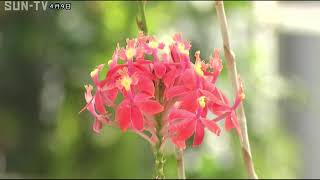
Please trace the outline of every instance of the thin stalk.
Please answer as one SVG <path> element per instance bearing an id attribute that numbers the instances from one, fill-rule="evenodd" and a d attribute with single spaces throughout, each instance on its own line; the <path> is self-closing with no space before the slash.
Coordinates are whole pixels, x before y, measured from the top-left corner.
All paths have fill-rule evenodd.
<path id="1" fill-rule="evenodd" d="M 226 16 L 225 13 L 223 1 L 216 1 L 215 4 L 218 19 L 222 36 L 224 49 L 224 54 L 226 59 L 227 67 L 229 75 L 234 91 L 235 94 L 239 92 L 240 88 L 240 84 L 238 78 L 237 68 L 236 67 L 235 56 L 232 50 L 229 39 L 229 34 Z M 241 103 L 238 108 L 237 113 L 239 119 L 242 137 L 241 145 L 242 145 L 243 158 L 245 163 L 249 179 L 258 179 L 258 178 L 255 172 L 254 165 L 252 159 L 251 150 L 248 136 L 246 118 L 244 108 L 242 103 Z"/>
<path id="2" fill-rule="evenodd" d="M 178 150 L 176 157 L 177 161 L 177 165 L 178 177 L 180 179 L 186 179 L 185 172 L 184 163 L 183 154 L 183 150 Z"/>
<path id="3" fill-rule="evenodd" d="M 161 133 L 162 125 L 163 112 L 158 114 L 157 114 L 155 118 L 156 119 L 157 129 L 156 136 L 157 134 L 158 142 L 153 146 L 153 150 L 155 159 L 154 174 L 154 178 L 157 179 L 164 179 L 165 177 L 164 171 L 165 157 L 161 149 L 161 146 L 163 142 L 163 138 Z M 136 18 L 137 25 L 140 31 L 143 31 L 144 35 L 147 35 L 148 33 L 147 25 L 146 21 L 145 10 L 146 1 L 137 1 L 138 5 L 138 14 Z M 161 104 L 163 104 L 163 83 L 159 80 L 155 82 L 155 97 L 157 101 Z"/>
<path id="4" fill-rule="evenodd" d="M 138 15 L 136 17 L 137 27 L 138 25 L 139 30 L 144 32 L 145 36 L 146 34 L 147 36 L 148 32 L 146 21 L 145 10 L 146 1 L 145 0 L 143 1 L 137 1 L 138 5 Z"/>
<path id="5" fill-rule="evenodd" d="M 161 146 L 163 142 L 163 139 L 161 131 L 162 127 L 162 122 L 163 112 L 156 115 L 157 131 L 157 133 L 158 141 L 154 148 L 155 162 L 155 179 L 163 179 L 165 178 L 164 169 L 165 158 L 163 153 L 161 149 Z M 156 100 L 162 104 L 163 104 L 163 85 L 161 81 L 157 80 L 155 84 L 155 96 Z"/>

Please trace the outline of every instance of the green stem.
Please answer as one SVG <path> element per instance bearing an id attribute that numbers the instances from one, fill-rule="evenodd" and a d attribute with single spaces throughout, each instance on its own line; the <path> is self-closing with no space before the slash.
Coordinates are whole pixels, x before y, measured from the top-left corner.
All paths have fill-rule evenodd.
<path id="1" fill-rule="evenodd" d="M 163 113 L 160 113 L 156 115 L 157 132 L 156 133 L 158 140 L 157 144 L 154 147 L 153 152 L 154 150 L 155 164 L 155 170 L 154 175 L 155 179 L 163 179 L 165 178 L 164 169 L 165 158 L 163 153 L 160 149 L 163 139 L 161 132 L 162 126 L 162 119 Z M 138 14 L 136 18 L 137 25 L 140 31 L 144 31 L 143 32 L 146 36 L 148 33 L 147 25 L 146 21 L 145 10 L 146 1 L 137 1 L 138 5 Z M 161 104 L 163 104 L 163 83 L 158 80 L 155 83 L 155 97 L 157 101 Z"/>
<path id="2" fill-rule="evenodd" d="M 155 157 L 155 179 L 163 179 L 165 178 L 164 169 L 164 165 L 166 160 L 164 155 L 163 152 L 161 152 L 159 147 L 161 146 L 157 146 L 154 153 Z"/>
<path id="3" fill-rule="evenodd" d="M 146 1 L 137 1 L 138 5 L 138 13 L 139 13 L 136 18 L 137 25 L 139 29 L 139 30 L 143 31 L 146 36 L 148 33 L 147 25 L 146 22 L 145 9 Z"/>
<path id="4" fill-rule="evenodd" d="M 156 115 L 157 130 L 157 134 L 158 140 L 159 140 L 155 146 L 154 150 L 155 160 L 155 179 L 163 179 L 165 178 L 164 169 L 165 158 L 163 153 L 160 149 L 163 139 L 161 132 L 162 126 L 162 120 L 163 112 Z M 155 97 L 158 102 L 162 104 L 163 104 L 163 84 L 161 81 L 157 80 L 155 83 Z"/>

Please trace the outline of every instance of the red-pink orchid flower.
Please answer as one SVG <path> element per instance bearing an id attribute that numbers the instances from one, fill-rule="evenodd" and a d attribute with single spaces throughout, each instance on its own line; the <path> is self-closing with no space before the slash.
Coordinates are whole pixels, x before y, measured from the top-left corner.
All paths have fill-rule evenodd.
<path id="1" fill-rule="evenodd" d="M 173 42 L 169 44 L 161 41 L 152 36 L 146 36 L 140 33 L 138 38 L 128 39 L 125 47 L 120 47 L 118 43 L 111 59 L 107 63 L 109 68 L 104 78 L 100 80 L 99 74 L 105 65 L 101 64 L 90 73 L 94 86 L 86 85 L 85 99 L 87 104 L 82 110 L 86 109 L 92 114 L 94 118 L 93 128 L 98 134 L 104 125 L 118 126 L 124 132 L 130 129 L 144 138 L 154 145 L 169 140 L 179 148 L 186 148 L 186 140 L 193 136 L 193 147 L 200 145 L 203 141 L 205 127 L 214 134 L 219 135 L 221 130 L 216 122 L 224 120 L 224 129 L 228 131 L 231 129 L 236 129 L 241 138 L 240 128 L 236 114 L 236 109 L 240 105 L 244 98 L 243 87 L 237 95 L 232 105 L 228 99 L 220 89 L 216 86 L 216 82 L 223 68 L 221 60 L 219 56 L 219 51 L 215 49 L 212 56 L 206 64 L 200 57 L 200 51 L 195 52 L 195 63 L 191 61 L 189 56 L 191 45 L 188 41 L 183 39 L 181 33 L 174 34 L 172 38 Z M 216 117 L 212 119 L 208 119 L 207 115 L 210 110 Z M 115 114 L 107 112 L 108 107 L 115 110 Z M 170 52 L 164 50 L 165 46 Z M 96 93 L 92 96 L 93 91 Z"/>

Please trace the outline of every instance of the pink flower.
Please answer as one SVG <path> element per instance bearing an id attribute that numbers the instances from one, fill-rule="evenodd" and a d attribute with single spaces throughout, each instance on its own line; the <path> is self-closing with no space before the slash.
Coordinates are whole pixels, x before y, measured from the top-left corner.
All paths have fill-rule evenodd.
<path id="1" fill-rule="evenodd" d="M 101 107 L 101 99 L 99 95 L 94 97 L 92 95 L 92 91 L 93 87 L 91 85 L 87 85 L 85 86 L 86 90 L 85 97 L 87 104 L 85 108 L 94 116 L 95 120 L 93 125 L 93 129 L 96 133 L 100 133 L 101 128 L 102 130 L 103 123 L 109 123 L 109 119 L 108 118 L 107 113 L 103 107 Z M 99 114 L 96 112 L 96 108 L 101 114 Z"/>
<path id="2" fill-rule="evenodd" d="M 202 106 L 204 106 L 204 97 L 200 97 L 199 99 L 198 97 L 199 105 L 200 106 L 197 110 L 195 114 L 189 111 L 181 109 L 175 109 L 170 113 L 169 118 L 170 127 L 169 128 L 169 133 L 172 134 L 172 142 L 178 146 L 179 148 L 184 149 L 185 147 L 185 141 L 189 138 L 194 134 L 193 146 L 197 146 L 201 144 L 203 140 L 204 136 L 204 129 L 205 127 L 209 129 L 209 130 L 217 135 L 220 135 L 221 130 L 220 129 L 214 120 L 207 120 L 206 117 L 206 112 L 204 112 Z"/>
<path id="3" fill-rule="evenodd" d="M 130 130 L 136 133 L 154 145 L 161 141 L 171 140 L 177 147 L 182 149 L 186 148 L 186 140 L 193 136 L 193 147 L 198 146 L 203 142 L 204 134 L 206 128 L 214 134 L 219 135 L 222 131 L 216 122 L 224 120 L 224 129 L 228 131 L 232 129 L 236 129 L 241 138 L 240 128 L 236 114 L 236 110 L 244 98 L 243 87 L 238 93 L 232 105 L 228 99 L 220 89 L 215 84 L 223 68 L 218 49 L 214 50 L 212 58 L 210 58 L 208 64 L 201 60 L 199 50 L 195 54 L 195 63 L 191 61 L 189 55 L 191 44 L 187 41 L 183 39 L 180 33 L 174 34 L 172 38 L 174 42 L 167 44 L 151 36 L 146 36 L 140 33 L 137 39 L 127 39 L 127 44 L 124 48 L 117 45 L 111 59 L 107 62 L 109 69 L 104 78 L 100 80 L 99 76 L 104 66 L 102 63 L 90 73 L 94 86 L 90 85 L 85 86 L 86 90 L 85 95 L 86 105 L 81 112 L 86 109 L 91 113 L 94 118 L 93 129 L 98 134 L 104 125 L 109 125 L 115 127 L 119 127 L 123 132 Z M 210 111 L 217 116 L 213 119 L 208 119 L 206 114 Z M 114 115 L 107 112 L 107 107 L 115 110 Z M 166 46 L 169 50 L 169 52 L 163 50 Z M 94 95 L 91 94 L 95 91 Z"/>
<path id="4" fill-rule="evenodd" d="M 123 94 L 124 98 L 122 102 L 118 106 L 116 112 L 116 119 L 119 121 L 120 127 L 124 132 L 130 125 L 134 130 L 142 131 L 144 126 L 144 119 L 143 114 L 153 115 L 159 113 L 163 111 L 163 107 L 160 103 L 156 101 L 151 99 L 153 95 L 153 91 L 154 89 L 153 84 L 148 86 L 148 83 L 153 83 L 146 78 L 140 77 L 138 80 L 138 77 L 130 77 L 128 74 L 124 73 L 122 77 L 119 81 L 119 85 L 123 87 Z M 144 87 L 139 94 L 134 94 L 132 89 L 134 84 L 139 84 L 140 80 L 140 88 Z M 144 94 L 148 92 L 150 94 Z M 133 79 L 137 78 L 137 80 Z"/>

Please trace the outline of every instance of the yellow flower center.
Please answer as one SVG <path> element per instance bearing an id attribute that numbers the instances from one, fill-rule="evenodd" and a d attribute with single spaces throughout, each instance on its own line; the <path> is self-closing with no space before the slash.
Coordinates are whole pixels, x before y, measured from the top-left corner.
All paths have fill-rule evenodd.
<path id="1" fill-rule="evenodd" d="M 93 90 L 93 89 L 92 85 L 88 84 L 90 85 L 84 85 L 85 89 L 92 90 Z"/>
<path id="2" fill-rule="evenodd" d="M 131 82 L 132 84 L 132 79 L 128 76 L 124 76 L 121 80 L 121 85 L 126 89 L 124 90 L 129 91 L 130 90 Z"/>
<path id="3" fill-rule="evenodd" d="M 91 77 L 93 77 L 98 73 L 98 69 L 97 68 L 93 70 L 90 74 Z"/>
<path id="4" fill-rule="evenodd" d="M 194 69 L 196 73 L 200 76 L 204 76 L 204 71 L 203 73 L 201 62 L 196 62 L 194 66 Z"/>
<path id="5" fill-rule="evenodd" d="M 130 48 L 125 51 L 127 52 L 125 52 L 128 59 L 132 59 L 135 55 L 136 51 L 135 53 L 135 49 L 131 48 Z"/>
<path id="6" fill-rule="evenodd" d="M 245 94 L 242 92 L 240 95 L 240 97 L 242 100 L 245 99 Z"/>
<path id="7" fill-rule="evenodd" d="M 185 49 L 185 47 L 183 43 L 179 43 L 178 46 L 179 51 L 183 54 L 189 55 L 189 51 Z"/>
<path id="8" fill-rule="evenodd" d="M 157 48 L 158 47 L 158 43 L 154 41 L 152 41 L 149 43 L 149 47 L 152 48 Z"/>
<path id="9" fill-rule="evenodd" d="M 107 63 L 109 66 L 112 62 L 112 60 L 109 60 Z"/>
<path id="10" fill-rule="evenodd" d="M 204 108 L 206 105 L 205 99 L 206 100 L 205 96 L 202 96 L 198 98 L 198 102 L 201 108 Z"/>

